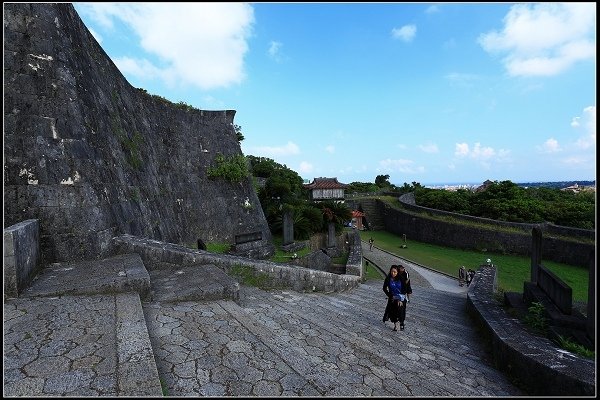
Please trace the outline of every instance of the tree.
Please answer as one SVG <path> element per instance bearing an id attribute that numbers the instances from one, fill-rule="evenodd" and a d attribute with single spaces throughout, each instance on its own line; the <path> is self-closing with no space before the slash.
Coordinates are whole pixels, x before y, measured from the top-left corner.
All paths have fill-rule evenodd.
<path id="1" fill-rule="evenodd" d="M 389 187 L 391 186 L 391 182 L 390 184 L 389 179 L 390 176 L 386 174 L 387 175 L 377 175 L 375 180 L 375 184 L 380 188 Z"/>

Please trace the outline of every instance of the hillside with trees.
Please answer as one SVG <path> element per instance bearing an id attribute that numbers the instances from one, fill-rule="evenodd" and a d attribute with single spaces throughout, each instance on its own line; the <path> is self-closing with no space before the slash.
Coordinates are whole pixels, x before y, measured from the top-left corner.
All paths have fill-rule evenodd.
<path id="1" fill-rule="evenodd" d="M 595 181 L 586 181 L 554 183 L 549 182 L 534 184 L 517 184 L 510 181 L 496 181 L 479 190 L 460 189 L 453 191 L 427 188 L 416 182 L 406 183 L 402 186 L 395 186 L 389 182 L 389 175 L 378 175 L 373 183 L 352 182 L 345 193 L 376 194 L 391 194 L 398 196 L 410 192 L 414 192 L 417 205 L 451 212 L 509 222 L 536 223 L 548 222 L 558 225 L 586 229 L 595 229 L 596 190 L 583 190 L 577 193 L 561 189 L 576 183 L 585 186 L 595 186 Z"/>
<path id="2" fill-rule="evenodd" d="M 557 225 L 588 229 L 595 229 L 595 191 L 582 191 L 578 193 L 545 187 L 533 187 L 525 188 L 507 180 L 500 182 L 496 181 L 481 190 L 472 191 L 461 189 L 454 191 L 431 189 L 420 187 L 414 190 L 416 203 L 421 206 L 508 222 L 534 223 L 549 222 Z"/>

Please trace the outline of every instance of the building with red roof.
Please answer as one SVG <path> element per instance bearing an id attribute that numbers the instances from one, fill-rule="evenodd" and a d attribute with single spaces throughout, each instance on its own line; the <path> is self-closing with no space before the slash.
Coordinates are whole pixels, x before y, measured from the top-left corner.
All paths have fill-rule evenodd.
<path id="1" fill-rule="evenodd" d="M 344 200 L 344 189 L 349 185 L 338 182 L 337 178 L 327 178 L 322 177 L 318 178 L 314 178 L 313 182 L 309 184 L 305 184 L 304 187 L 310 191 L 310 198 L 315 201 L 324 200 Z"/>

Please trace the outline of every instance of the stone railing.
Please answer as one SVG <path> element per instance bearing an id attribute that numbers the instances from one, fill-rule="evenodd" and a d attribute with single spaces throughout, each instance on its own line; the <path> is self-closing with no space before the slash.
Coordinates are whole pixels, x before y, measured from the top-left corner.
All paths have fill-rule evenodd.
<path id="1" fill-rule="evenodd" d="M 495 266 L 481 266 L 477 272 L 474 281 L 469 288 L 467 296 L 467 311 L 482 328 L 482 333 L 489 341 L 495 366 L 499 369 L 506 372 L 528 390 L 531 395 L 542 396 L 595 396 L 595 362 L 581 357 L 559 348 L 549 339 L 529 333 L 518 319 L 508 315 L 498 300 L 494 298 L 496 292 L 497 272 Z"/>
<path id="2" fill-rule="evenodd" d="M 168 263 L 182 265 L 213 264 L 229 273 L 236 267 L 248 267 L 253 271 L 255 276 L 266 275 L 270 278 L 271 284 L 275 287 L 286 287 L 298 291 L 338 292 L 347 290 L 359 286 L 361 279 L 361 275 L 340 275 L 301 267 L 261 260 L 255 260 L 232 255 L 211 253 L 206 251 L 190 249 L 183 246 L 130 235 L 122 235 L 112 239 L 112 252 L 116 254 L 131 253 L 138 253 L 148 269 L 154 269 L 159 263 Z"/>

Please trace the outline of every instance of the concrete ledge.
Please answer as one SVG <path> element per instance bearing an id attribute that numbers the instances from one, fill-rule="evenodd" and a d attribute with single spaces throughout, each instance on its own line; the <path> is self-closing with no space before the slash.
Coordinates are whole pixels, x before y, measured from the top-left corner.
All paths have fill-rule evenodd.
<path id="1" fill-rule="evenodd" d="M 195 301 L 230 299 L 235 301 L 239 299 L 239 284 L 236 280 L 229 276 L 221 269 L 212 264 L 204 265 L 195 265 L 185 266 L 163 263 L 160 268 L 154 269 L 149 272 L 152 284 L 151 297 L 150 301 L 157 302 L 172 302 Z"/>
<path id="2" fill-rule="evenodd" d="M 150 291 L 150 277 L 139 255 L 135 254 L 123 254 L 101 260 L 61 263 L 54 263 L 43 269 L 28 288 L 23 291 L 22 295 L 26 297 L 95 294 L 117 293 L 131 291 L 137 292 L 142 298 L 146 298 Z"/>
<path id="3" fill-rule="evenodd" d="M 157 366 L 155 362 L 154 355 L 139 296 L 135 292 L 116 294 L 115 299 L 116 305 L 115 310 L 117 369 L 117 389 L 120 396 L 163 396 Z"/>
<path id="4" fill-rule="evenodd" d="M 510 317 L 499 302 L 494 298 L 496 273 L 495 267 L 481 266 L 477 272 L 476 277 L 467 294 L 467 312 L 479 323 L 485 336 L 490 340 L 492 354 L 497 368 L 507 372 L 523 390 L 528 391 L 531 395 L 554 396 L 595 396 L 595 362 L 581 357 L 559 348 L 548 339 L 530 334 L 518 319 Z"/>
<path id="5" fill-rule="evenodd" d="M 194 250 L 178 245 L 130 235 L 122 235 L 112 239 L 113 248 L 116 253 L 138 253 L 148 268 L 153 269 L 161 262 L 183 265 L 213 264 L 229 273 L 233 267 L 250 267 L 256 275 L 264 274 L 268 275 L 274 287 L 286 287 L 298 291 L 338 292 L 358 287 L 362 277 L 354 275 L 339 275 L 327 272 L 313 270 L 297 266 L 291 266 L 268 261 L 254 260 L 237 256 L 222 254 L 216 254 L 200 250 Z"/>

